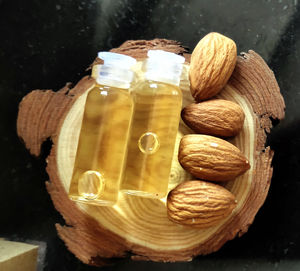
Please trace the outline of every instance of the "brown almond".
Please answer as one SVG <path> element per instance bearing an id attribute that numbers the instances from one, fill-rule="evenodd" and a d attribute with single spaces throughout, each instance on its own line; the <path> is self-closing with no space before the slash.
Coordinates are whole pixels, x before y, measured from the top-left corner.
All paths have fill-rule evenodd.
<path id="1" fill-rule="evenodd" d="M 202 38 L 195 48 L 191 56 L 190 69 L 189 73 L 191 92 L 196 101 L 206 100 L 218 94 L 225 85 L 230 77 L 236 65 L 237 54 L 237 50 L 235 42 L 229 38 L 218 33 L 208 33 L 204 38 Z"/>
<path id="2" fill-rule="evenodd" d="M 249 162 L 236 146 L 222 139 L 207 135 L 203 135 L 189 134 L 191 135 L 186 135 L 181 139 L 178 156 L 179 161 L 183 168 L 196 177 L 206 180 L 215 181 L 226 181 L 231 180 L 242 174 L 250 168 Z"/>
<path id="3" fill-rule="evenodd" d="M 242 129 L 245 117 L 244 113 L 241 107 L 237 104 L 233 102 L 226 100 L 220 99 L 211 100 L 202 102 L 197 104 L 191 104 L 185 107 L 182 111 L 181 116 L 184 122 L 193 130 L 198 133 L 216 136 L 225 137 L 229 137 L 237 135 L 241 129 Z"/>
<path id="4" fill-rule="evenodd" d="M 198 180 L 193 180 L 189 181 L 186 181 L 180 184 L 169 192 L 167 199 L 167 206 L 168 216 L 171 221 L 184 225 L 200 228 L 205 228 L 216 225 L 223 219 L 229 216 L 236 206 L 235 196 L 229 191 L 220 185 Z"/>

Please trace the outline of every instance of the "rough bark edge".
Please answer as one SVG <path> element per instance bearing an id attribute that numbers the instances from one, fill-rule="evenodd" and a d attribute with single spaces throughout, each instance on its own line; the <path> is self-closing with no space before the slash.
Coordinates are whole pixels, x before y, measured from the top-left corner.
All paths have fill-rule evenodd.
<path id="1" fill-rule="evenodd" d="M 180 43 L 176 41 L 172 40 L 162 39 L 155 39 L 151 40 L 129 40 L 123 43 L 120 47 L 109 50 L 111 51 L 109 52 L 113 52 L 127 55 L 133 57 L 138 60 L 146 59 L 148 50 L 163 50 L 177 54 L 182 55 L 186 55 L 186 48 L 182 47 Z M 96 58 L 92 64 L 90 68 L 94 65 L 101 64 L 104 62 L 100 59 Z M 189 56 L 187 60 L 189 63 Z"/>
<path id="2" fill-rule="evenodd" d="M 93 84 L 95 80 L 86 75 L 73 89 L 71 83 L 67 83 L 65 87 L 56 92 L 49 90 L 33 90 L 23 98 L 19 105 L 19 108 L 17 120 L 17 133 L 18 135 L 32 155 L 36 156 L 40 155 L 42 143 L 48 138 L 52 138 L 57 135 L 58 125 L 61 119 L 64 119 L 66 113 L 78 96 L 79 96 L 86 90 L 88 86 Z"/>
<path id="3" fill-rule="evenodd" d="M 65 97 L 58 93 L 47 91 L 42 93 L 35 91 L 24 98 L 20 105 L 18 120 L 18 133 L 32 154 L 39 155 L 41 142 L 50 136 L 55 144 L 48 159 L 48 165 L 47 170 L 52 182 L 47 184 L 47 188 L 57 209 L 64 217 L 67 224 L 74 226 L 72 227 L 57 225 L 58 233 L 72 252 L 84 262 L 93 265 L 102 265 L 108 263 L 110 257 L 126 257 L 126 251 L 131 251 L 137 255 L 130 256 L 134 259 L 160 261 L 186 261 L 199 254 L 207 254 L 217 250 L 227 241 L 234 238 L 237 234 L 241 235 L 247 231 L 255 216 L 265 199 L 269 188 L 272 171 L 270 166 L 273 154 L 269 148 L 264 149 L 266 136 L 264 130 L 270 131 L 271 125 L 269 117 L 281 119 L 284 115 L 284 103 L 274 76 L 265 63 L 258 55 L 251 51 L 239 58 L 236 69 L 229 83 L 249 100 L 259 120 L 257 127 L 260 132 L 257 138 L 262 138 L 257 144 L 257 150 L 261 152 L 258 159 L 261 163 L 257 163 L 256 173 L 247 202 L 251 202 L 251 207 L 248 211 L 249 204 L 244 205 L 239 214 L 235 216 L 213 236 L 199 246 L 183 251 L 170 251 L 166 252 L 158 251 L 128 243 L 123 239 L 107 230 L 100 227 L 94 219 L 82 213 L 72 202 L 68 201 L 69 207 L 65 203 L 67 196 L 57 175 L 56 160 L 56 135 L 60 127 L 59 123 L 65 118 L 63 112 L 67 113 L 76 98 L 91 84 L 90 79 L 84 78 L 71 90 L 63 88 L 61 91 Z M 255 84 L 254 89 L 260 92 L 264 90 L 259 88 L 262 78 L 272 91 L 269 95 L 272 103 L 258 103 L 254 105 L 257 101 L 249 90 L 254 88 L 248 82 L 247 76 L 253 76 Z M 27 129 L 29 116 L 33 118 L 36 128 L 33 133 Z M 50 117 L 47 125 L 40 121 L 40 116 L 54 112 Z M 262 71 L 256 79 L 255 74 L 247 74 L 250 69 Z M 86 232 L 85 224 L 95 225 L 93 232 Z M 262 70 L 253 68 L 252 65 L 261 66 Z M 88 241 L 87 246 L 83 246 L 82 240 Z M 255 208 L 253 208 L 253 201 L 255 201 Z M 40 109 L 36 112 L 35 106 Z M 246 217 L 243 212 L 248 212 Z M 232 229 L 231 225 L 236 225 Z"/>
<path id="4" fill-rule="evenodd" d="M 23 98 L 19 105 L 19 109 L 17 123 L 17 133 L 24 142 L 26 147 L 32 155 L 38 156 L 41 150 L 41 146 L 44 141 L 55 134 L 57 129 L 58 121 L 65 113 L 65 109 L 71 100 L 67 94 L 70 89 L 70 82 L 63 88 L 56 93 L 51 90 L 35 90 L 31 92 Z M 34 129 L 32 129 L 32 123 L 34 123 Z"/>

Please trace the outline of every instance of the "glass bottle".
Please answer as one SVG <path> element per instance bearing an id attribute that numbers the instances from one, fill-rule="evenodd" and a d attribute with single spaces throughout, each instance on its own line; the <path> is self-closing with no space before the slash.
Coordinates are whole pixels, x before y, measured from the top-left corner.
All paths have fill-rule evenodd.
<path id="1" fill-rule="evenodd" d="M 169 178 L 175 142 L 179 124 L 182 105 L 182 94 L 179 88 L 180 78 L 184 57 L 171 53 L 159 50 L 149 50 L 147 59 L 144 63 L 145 80 L 138 83 L 132 90 L 135 106 L 132 122 L 131 134 L 129 138 L 127 160 L 124 175 L 121 185 L 122 192 L 133 195 L 154 198 L 161 198 L 165 196 L 167 192 Z"/>
<path id="2" fill-rule="evenodd" d="M 127 143 L 133 111 L 133 100 L 130 92 L 131 84 L 135 73 L 130 69 L 137 61 L 129 56 L 114 53 L 104 52 L 99 52 L 98 57 L 104 60 L 104 64 L 99 67 L 99 73 L 96 80 L 96 85 L 89 92 L 87 96 L 77 150 L 69 192 L 69 197 L 73 200 L 95 205 L 112 205 L 117 202 L 121 178 L 124 167 L 126 156 Z"/>

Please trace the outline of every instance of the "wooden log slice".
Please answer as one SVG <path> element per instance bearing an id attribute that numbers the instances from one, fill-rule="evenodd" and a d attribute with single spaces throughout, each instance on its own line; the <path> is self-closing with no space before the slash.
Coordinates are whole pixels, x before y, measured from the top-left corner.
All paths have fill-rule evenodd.
<path id="1" fill-rule="evenodd" d="M 226 188 L 236 196 L 238 203 L 233 213 L 216 226 L 205 229 L 199 229 L 178 225 L 168 220 L 165 203 L 165 199 L 159 200 L 122 195 L 114 207 L 98 207 L 72 202 L 66 194 L 70 183 L 86 96 L 88 92 L 93 86 L 95 81 L 92 77 L 85 77 L 72 89 L 69 84 L 58 92 L 37 90 L 26 95 L 20 104 L 17 124 L 18 134 L 33 155 L 39 155 L 42 142 L 50 137 L 53 143 L 52 150 L 47 160 L 48 164 L 47 169 L 50 181 L 46 182 L 47 189 L 57 210 L 63 215 L 66 225 L 56 225 L 59 236 L 63 239 L 69 250 L 85 263 L 98 266 L 108 263 L 112 258 L 129 256 L 133 259 L 160 261 L 187 261 L 200 254 L 204 255 L 218 250 L 225 242 L 245 233 L 252 223 L 257 212 L 264 202 L 267 195 L 272 174 L 271 164 L 273 153 L 269 147 L 265 147 L 266 135 L 272 125 L 271 119 L 282 119 L 284 115 L 284 102 L 274 75 L 260 56 L 251 50 L 238 57 L 237 64 L 231 79 L 218 97 L 236 102 L 243 108 L 246 116 L 244 126 L 240 134 L 231 140 L 249 160 L 251 168 L 247 173 L 226 184 Z M 162 49 L 180 54 L 184 54 L 184 49 L 176 42 L 157 39 L 153 41 L 129 41 L 113 51 L 127 54 L 140 59 L 144 58 L 148 49 Z M 185 134 L 193 132 L 181 122 L 178 133 L 169 183 L 169 190 L 181 182 L 192 177 L 179 166 L 177 157 L 179 140 Z M 189 89 L 188 72 L 188 55 L 186 55 L 186 62 L 181 80 L 181 87 L 184 98 L 183 106 L 193 102 Z"/>

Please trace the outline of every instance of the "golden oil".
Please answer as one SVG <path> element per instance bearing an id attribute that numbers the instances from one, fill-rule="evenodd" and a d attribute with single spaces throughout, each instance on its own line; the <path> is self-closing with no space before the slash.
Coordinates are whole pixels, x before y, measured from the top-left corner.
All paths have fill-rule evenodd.
<path id="1" fill-rule="evenodd" d="M 179 124 L 182 98 L 180 88 L 165 84 L 154 82 L 145 82 L 138 85 L 138 89 L 134 94 L 135 107 L 134 114 L 132 121 L 131 136 L 128 145 L 128 149 L 127 160 L 121 188 L 123 192 L 130 194 L 148 197 L 155 197 L 159 198 L 164 197 L 167 191 L 168 183 L 176 136 Z"/>
<path id="2" fill-rule="evenodd" d="M 128 150 L 127 159 L 121 189 L 125 193 L 144 197 L 161 198 L 165 196 L 167 192 L 169 178 L 176 137 L 180 119 L 180 113 L 182 105 L 182 93 L 178 86 L 180 77 L 183 58 L 170 53 L 155 51 L 156 56 L 154 61 L 146 62 L 146 71 L 145 76 L 146 80 L 137 84 L 132 91 L 135 105 L 132 121 L 131 133 L 128 145 Z"/>
<path id="3" fill-rule="evenodd" d="M 112 205 L 117 202 L 120 183 L 125 162 L 128 138 L 133 110 L 133 100 L 129 90 L 132 74 L 127 77 L 128 73 L 124 68 L 121 72 L 118 66 L 114 64 L 100 69 L 100 77 L 96 82 L 105 82 L 106 86 L 98 84 L 88 93 L 86 101 L 75 161 L 69 192 L 69 197 L 73 200 L 95 205 Z"/>

